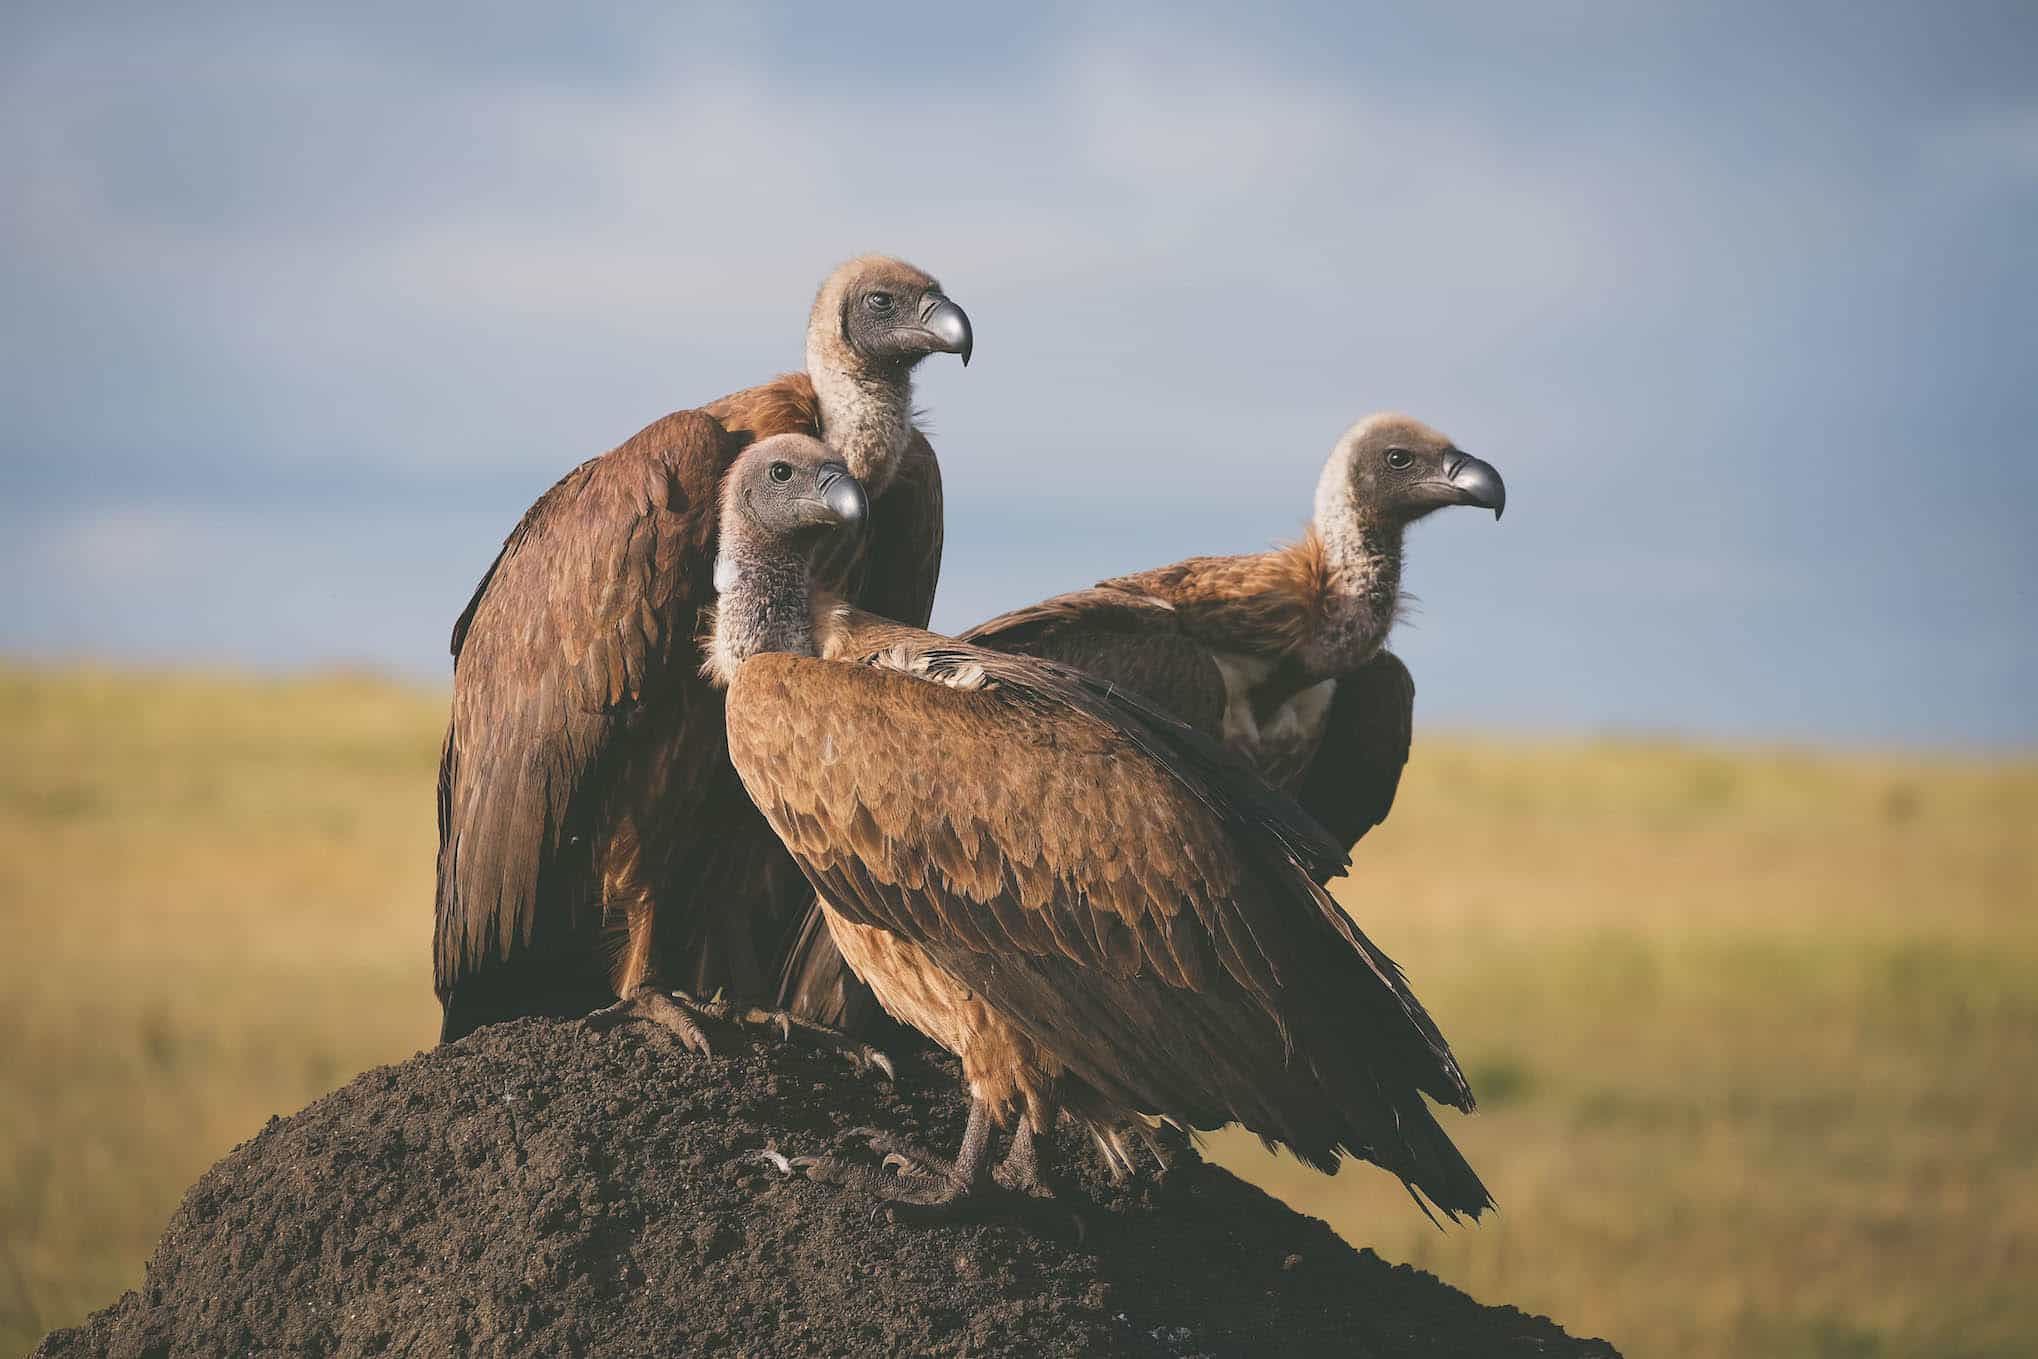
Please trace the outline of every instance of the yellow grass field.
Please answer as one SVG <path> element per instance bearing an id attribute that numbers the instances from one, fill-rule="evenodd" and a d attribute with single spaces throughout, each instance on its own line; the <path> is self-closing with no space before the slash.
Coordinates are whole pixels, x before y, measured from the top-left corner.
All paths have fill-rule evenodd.
<path id="1" fill-rule="evenodd" d="M 1386 1177 L 1360 1167 L 1326 1180 L 1233 1135 L 1214 1141 L 1221 1158 L 1386 1257 L 1430 1268 L 1488 1301 L 1508 1301 L 1645 1356 L 2011 1356 L 2038 1352 L 2038 764 L 1703 748 L 1632 741 L 1540 743 L 1424 734 L 1391 822 L 1365 841 L 1342 899 L 1406 968 L 1462 1056 L 1486 1107 L 1451 1127 L 1502 1203 L 1487 1226 L 1436 1232 Z M 360 676 L 279 680 L 0 666 L 0 1353 L 18 1352 L 131 1287 L 185 1186 L 234 1143 L 368 1066 L 402 1058 L 434 1036 L 428 953 L 439 695 Z"/>

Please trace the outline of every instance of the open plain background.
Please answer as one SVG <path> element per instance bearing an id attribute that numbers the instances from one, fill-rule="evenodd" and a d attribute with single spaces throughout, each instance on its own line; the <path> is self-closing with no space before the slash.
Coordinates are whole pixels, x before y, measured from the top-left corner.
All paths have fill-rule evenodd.
<path id="1" fill-rule="evenodd" d="M 2013 1356 L 2038 1349 L 2038 837 L 2038 762 L 1704 747 L 1634 740 L 1535 741 L 1423 731 L 1393 818 L 1363 843 L 1341 900 L 1406 967 L 1464 1058 L 1485 1108 L 1451 1127 L 1496 1192 L 1502 1212 L 1474 1230 L 1433 1231 L 1387 1178 L 1363 1167 L 1326 1179 L 1233 1134 L 1214 1139 L 1219 1158 L 1362 1245 L 1642 1355 Z M 129 1288 L 184 1187 L 232 1145 L 366 1067 L 407 1057 L 435 1033 L 428 964 L 434 772 L 444 695 L 360 674 L 271 677 L 15 665 L 0 669 L 0 989 L 0 1352 L 20 1351 Z"/>

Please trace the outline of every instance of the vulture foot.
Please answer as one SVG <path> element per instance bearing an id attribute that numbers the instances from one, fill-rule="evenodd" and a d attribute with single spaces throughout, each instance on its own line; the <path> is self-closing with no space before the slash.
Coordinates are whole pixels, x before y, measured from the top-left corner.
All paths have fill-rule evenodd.
<path id="1" fill-rule="evenodd" d="M 858 1072 L 877 1071 L 890 1081 L 897 1078 L 890 1056 L 841 1032 L 781 1010 L 736 1006 L 718 997 L 701 1001 L 683 992 L 640 986 L 627 998 L 587 1016 L 588 1021 L 600 1030 L 625 1022 L 652 1022 L 673 1032 L 688 1050 L 702 1056 L 714 1056 L 714 1042 L 709 1035 L 717 1030 L 766 1031 L 778 1042 L 794 1042 L 843 1055 Z"/>
<path id="2" fill-rule="evenodd" d="M 1014 1192 L 1042 1198 L 1057 1198 L 1060 1188 L 1046 1159 L 1041 1154 L 1030 1123 L 1022 1117 L 1014 1134 L 1008 1153 L 997 1169 L 996 1176 L 999 1182 Z"/>
<path id="3" fill-rule="evenodd" d="M 1082 1216 L 1066 1209 L 1071 1199 L 1079 1203 L 1082 1196 L 1061 1188 L 1043 1164 L 1033 1137 L 1024 1123 L 995 1179 L 988 1169 L 991 1123 L 986 1106 L 974 1102 L 962 1145 L 954 1161 L 934 1154 L 897 1135 L 870 1128 L 852 1128 L 843 1135 L 862 1140 L 884 1158 L 876 1168 L 838 1155 L 788 1157 L 771 1148 L 753 1154 L 753 1158 L 787 1176 L 802 1175 L 815 1182 L 840 1186 L 871 1197 L 901 1221 L 926 1222 L 993 1216 L 1040 1220 L 1049 1229 L 1066 1226 L 1071 1217 L 1078 1243 L 1088 1234 Z"/>
<path id="4" fill-rule="evenodd" d="M 987 1173 L 989 1119 L 978 1115 L 974 1107 L 961 1154 L 953 1161 L 925 1150 L 897 1135 L 865 1127 L 848 1129 L 844 1136 L 862 1140 L 884 1158 L 876 1168 L 838 1155 L 785 1157 L 769 1150 L 758 1157 L 787 1175 L 802 1174 L 815 1181 L 850 1188 L 869 1195 L 885 1206 L 907 1208 L 926 1215 L 948 1215 L 964 1203 L 996 1188 Z"/>
<path id="5" fill-rule="evenodd" d="M 959 1183 L 965 1183 L 969 1177 L 951 1160 L 923 1149 L 903 1137 L 874 1128 L 859 1127 L 847 1130 L 845 1136 L 864 1140 L 871 1150 L 882 1155 L 881 1170 L 896 1172 L 900 1178 Z"/>
<path id="6" fill-rule="evenodd" d="M 984 1192 L 939 1170 L 905 1167 L 902 1157 L 888 1157 L 882 1167 L 873 1167 L 832 1156 L 789 1158 L 786 1174 L 799 1173 L 816 1182 L 840 1186 L 868 1195 L 884 1207 L 926 1218 L 951 1216 Z M 900 1166 L 895 1174 L 889 1168 Z"/>
<path id="7" fill-rule="evenodd" d="M 647 986 L 640 987 L 622 1001 L 586 1016 L 587 1022 L 600 1031 L 625 1022 L 647 1022 L 656 1024 L 672 1032 L 689 1051 L 704 1057 L 714 1056 L 708 1030 L 729 1023 L 728 1008 L 717 1001 L 701 1002 L 681 992 L 666 992 Z"/>
<path id="8" fill-rule="evenodd" d="M 892 1061 L 887 1054 L 834 1028 L 801 1018 L 785 1010 L 749 1008 L 732 1016 L 734 1022 L 748 1028 L 768 1028 L 776 1031 L 781 1042 L 792 1042 L 840 1054 L 860 1073 L 881 1072 L 887 1081 L 896 1081 L 896 1072 Z"/>
<path id="9" fill-rule="evenodd" d="M 1058 1175 L 1026 1118 L 1021 1119 L 1007 1155 L 996 1170 L 996 1180 L 1015 1197 L 1020 1205 L 1014 1216 L 1037 1217 L 1049 1231 L 1065 1225 L 1072 1230 L 1075 1243 L 1081 1245 L 1089 1235 L 1088 1215 L 1095 1207 L 1084 1193 Z"/>

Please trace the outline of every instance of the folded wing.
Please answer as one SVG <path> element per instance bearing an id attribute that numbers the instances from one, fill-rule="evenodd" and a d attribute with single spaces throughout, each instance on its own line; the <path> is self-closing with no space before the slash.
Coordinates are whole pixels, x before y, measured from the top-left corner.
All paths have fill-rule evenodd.
<path id="1" fill-rule="evenodd" d="M 846 918 L 899 934 L 1018 1023 L 1073 1073 L 1118 1105 L 1208 1128 L 1235 1119 L 1326 1167 L 1342 1152 L 1369 1158 L 1400 1174 L 1448 1212 L 1478 1213 L 1488 1196 L 1434 1120 L 1422 1094 L 1468 1109 L 1472 1098 L 1445 1042 L 1392 961 L 1371 944 L 1311 879 L 1344 863 L 1344 853 L 1295 805 L 1230 754 L 1122 687 L 1046 662 L 936 641 L 917 649 L 894 647 L 861 665 L 773 655 L 747 661 L 729 694 L 730 751 L 750 793 L 811 879 Z"/>

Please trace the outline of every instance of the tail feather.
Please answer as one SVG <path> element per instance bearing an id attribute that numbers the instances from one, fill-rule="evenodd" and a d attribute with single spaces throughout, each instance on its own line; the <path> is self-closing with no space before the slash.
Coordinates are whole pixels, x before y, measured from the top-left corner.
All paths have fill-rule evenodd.
<path id="1" fill-rule="evenodd" d="M 1424 1199 L 1454 1222 L 1465 1216 L 1476 1221 L 1484 1212 L 1497 1207 L 1488 1189 L 1427 1107 L 1420 1105 L 1415 1110 L 1402 1109 L 1402 1156 L 1373 1158 L 1400 1177 L 1412 1196 L 1428 1212 Z"/>

